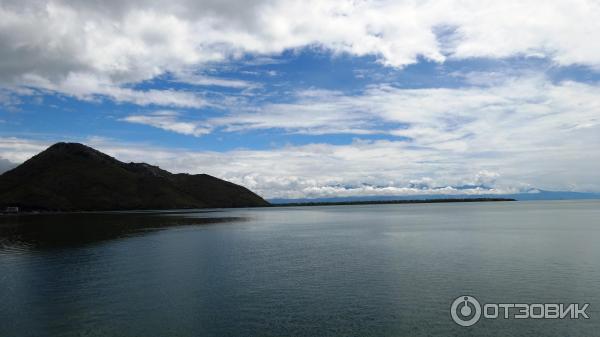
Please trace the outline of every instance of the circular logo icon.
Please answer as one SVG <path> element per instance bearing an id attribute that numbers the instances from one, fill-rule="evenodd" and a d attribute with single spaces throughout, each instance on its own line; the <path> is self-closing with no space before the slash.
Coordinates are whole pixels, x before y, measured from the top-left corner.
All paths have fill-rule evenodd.
<path id="1" fill-rule="evenodd" d="M 459 297 L 454 300 L 451 306 L 451 315 L 454 322 L 462 326 L 466 327 L 471 326 L 478 322 L 481 316 L 481 305 L 475 298 L 471 296 L 464 295 Z"/>

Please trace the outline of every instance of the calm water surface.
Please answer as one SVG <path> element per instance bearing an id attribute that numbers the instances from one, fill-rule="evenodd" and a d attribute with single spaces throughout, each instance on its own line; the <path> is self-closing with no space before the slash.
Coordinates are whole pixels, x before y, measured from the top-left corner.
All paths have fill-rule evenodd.
<path id="1" fill-rule="evenodd" d="M 346 206 L 223 210 L 197 212 L 84 214 L 6 217 L 0 218 L 0 336 L 440 336 L 600 336 L 600 201 L 532 202 Z M 463 293 L 473 295 L 483 302 L 525 303 L 542 302 L 590 303 L 588 320 L 482 320 L 471 328 L 458 327 L 449 316 L 450 302 Z"/>

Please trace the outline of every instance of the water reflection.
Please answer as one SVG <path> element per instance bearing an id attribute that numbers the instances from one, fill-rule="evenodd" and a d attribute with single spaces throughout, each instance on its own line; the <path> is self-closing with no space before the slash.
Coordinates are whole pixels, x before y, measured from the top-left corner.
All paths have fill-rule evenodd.
<path id="1" fill-rule="evenodd" d="M 153 231 L 175 226 L 203 225 L 246 220 L 242 217 L 219 217 L 216 212 L 207 211 L 181 212 L 128 212 L 71 213 L 57 214 L 33 214 L 10 216 L 0 216 L 0 250 L 26 250 L 36 248 L 45 248 L 83 245 L 127 236 L 136 235 L 149 231 Z M 192 218 L 189 214 L 195 214 Z"/>

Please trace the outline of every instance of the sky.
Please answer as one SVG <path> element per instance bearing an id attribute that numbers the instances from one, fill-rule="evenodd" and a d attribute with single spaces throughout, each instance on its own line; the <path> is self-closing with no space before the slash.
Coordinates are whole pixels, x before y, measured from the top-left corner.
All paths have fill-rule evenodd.
<path id="1" fill-rule="evenodd" d="M 207 0 L 95 1 L 0 0 L 0 172 L 8 170 L 58 141 L 82 142 L 126 162 L 146 162 L 174 172 L 206 173 L 241 184 L 267 198 L 298 198 L 448 194 L 499 194 L 550 190 L 600 192 L 600 0 L 450 1 Z"/>

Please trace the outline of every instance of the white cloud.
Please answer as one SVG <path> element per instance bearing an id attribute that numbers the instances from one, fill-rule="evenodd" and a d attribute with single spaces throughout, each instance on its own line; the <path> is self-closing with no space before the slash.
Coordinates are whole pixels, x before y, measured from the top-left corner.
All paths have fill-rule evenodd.
<path id="1" fill-rule="evenodd" d="M 211 132 L 210 127 L 198 124 L 200 123 L 183 121 L 179 119 L 179 113 L 172 111 L 157 111 L 150 114 L 144 115 L 131 115 L 121 119 L 123 121 L 150 126 L 177 133 L 194 136 L 198 137 Z"/>
<path id="2" fill-rule="evenodd" d="M 180 108 L 199 108 L 209 104 L 201 97 L 188 91 L 136 89 L 135 85 L 164 74 L 183 74 L 191 69 L 202 75 L 204 66 L 212 62 L 227 62 L 250 53 L 263 63 L 284 50 L 309 47 L 356 56 L 371 55 L 389 67 L 401 67 L 417 62 L 420 57 L 439 62 L 454 59 L 532 56 L 545 58 L 561 66 L 577 64 L 600 69 L 600 3 L 594 0 L 516 1 L 467 0 L 411 1 L 183 0 L 119 1 L 4 0 L 0 2 L 0 88 L 0 102 L 18 105 L 18 95 L 28 95 L 38 91 L 59 93 L 85 100 L 103 100 Z M 246 185 L 269 197 L 318 196 L 349 193 L 364 194 L 424 193 L 417 185 L 440 191 L 451 186 L 487 184 L 505 192 L 527 186 L 549 189 L 600 190 L 598 169 L 600 134 L 600 90 L 598 85 L 572 82 L 553 83 L 542 77 L 507 78 L 501 75 L 484 85 L 471 79 L 471 86 L 459 88 L 402 89 L 385 85 L 373 86 L 354 96 L 334 91 L 309 90 L 296 93 L 290 102 L 265 104 L 251 109 L 243 106 L 222 117 L 197 121 L 172 112 L 130 115 L 123 120 L 199 137 L 217 128 L 232 131 L 275 128 L 295 132 L 317 134 L 341 132 L 358 134 L 383 133 L 407 137 L 411 140 L 360 142 L 343 145 L 314 144 L 259 151 L 243 150 L 222 153 L 177 151 L 132 144 L 123 145 L 95 139 L 90 143 L 124 160 L 148 161 L 177 172 L 205 172 Z M 18 163 L 44 148 L 48 143 L 14 138 L 0 138 L 0 157 Z M 191 83 L 246 89 L 253 84 L 239 80 L 197 76 L 179 79 Z"/>
<path id="3" fill-rule="evenodd" d="M 542 149 L 514 148 L 503 150 L 489 151 L 484 147 L 475 152 L 454 151 L 432 148 L 419 148 L 408 142 L 400 141 L 356 141 L 347 145 L 313 144 L 298 146 L 288 146 L 266 150 L 238 150 L 223 152 L 176 150 L 144 145 L 123 144 L 111 142 L 98 142 L 93 145 L 123 160 L 151 162 L 174 172 L 206 173 L 241 184 L 267 197 L 312 197 L 358 195 L 411 195 L 437 193 L 441 194 L 454 193 L 458 194 L 509 193 L 528 189 L 532 187 L 550 190 L 600 191 L 600 176 L 596 163 L 600 161 L 600 153 L 594 143 L 584 146 L 568 142 L 563 146 Z M 476 187 L 457 189 L 465 185 L 476 186 L 485 185 L 493 189 L 487 190 Z"/>
<path id="4" fill-rule="evenodd" d="M 554 83 L 540 76 L 499 79 L 490 86 L 477 85 L 455 88 L 402 89 L 385 85 L 372 86 L 358 95 L 346 95 L 333 91 L 300 91 L 292 102 L 283 104 L 267 104 L 246 112 L 233 113 L 227 116 L 206 120 L 209 125 L 224 127 L 226 131 L 278 128 L 294 132 L 317 134 L 328 133 L 352 133 L 359 134 L 380 133 L 411 138 L 414 146 L 429 147 L 451 150 L 474 151 L 483 148 L 494 151 L 526 147 L 532 149 L 550 148 L 568 141 L 582 145 L 597 143 L 598 138 L 590 138 L 590 130 L 598 130 L 600 123 L 600 86 L 569 81 Z"/>
<path id="5" fill-rule="evenodd" d="M 0 158 L 2 158 L 13 163 L 21 163 L 50 146 L 48 142 L 12 137 L 0 137 Z"/>
<path id="6" fill-rule="evenodd" d="M 237 113 L 233 113 L 222 117 L 213 118 L 207 121 L 212 125 L 224 127 L 226 131 L 234 131 L 258 129 L 268 129 L 275 128 L 284 129 L 294 133 L 318 134 L 339 133 L 370 134 L 379 132 L 374 128 L 375 116 L 370 115 L 368 109 L 338 92 L 321 90 L 303 90 L 295 94 L 293 102 L 289 103 L 269 103 L 262 106 L 249 108 L 240 107 L 236 108 Z"/>
<path id="7" fill-rule="evenodd" d="M 130 103 L 142 106 L 147 106 L 152 105 L 185 108 L 199 108 L 208 104 L 194 93 L 182 91 L 149 89 L 150 90 L 135 90 L 127 87 L 123 87 L 115 85 L 106 79 L 100 78 L 92 75 L 79 73 L 71 73 L 59 83 L 54 83 L 40 76 L 29 74 L 23 76 L 21 83 L 28 87 L 36 88 L 45 92 L 56 92 L 66 94 L 82 100 L 92 101 L 107 98 L 119 103 Z"/>
<path id="8" fill-rule="evenodd" d="M 226 87 L 240 89 L 249 89 L 257 87 L 259 83 L 254 83 L 247 81 L 235 79 L 227 79 L 204 75 L 185 73 L 176 74 L 175 79 L 178 82 L 185 83 L 193 85 L 202 86 L 211 86 Z"/>
<path id="9" fill-rule="evenodd" d="M 517 1 L 446 0 L 432 1 L 336 1 L 308 0 L 250 1 L 180 0 L 76 2 L 59 0 L 21 1 L 4 0 L 0 5 L 0 83 L 6 86 L 40 85 L 44 88 L 79 97 L 97 94 L 134 103 L 182 106 L 180 99 L 139 99 L 139 95 L 159 95 L 155 93 L 126 91 L 126 85 L 151 79 L 168 72 L 173 73 L 214 62 L 226 61 L 248 53 L 260 57 L 278 54 L 285 50 L 315 46 L 336 53 L 346 53 L 357 56 L 372 55 L 385 65 L 400 67 L 416 62 L 420 56 L 440 63 L 449 58 L 461 59 L 474 57 L 499 58 L 515 56 L 534 56 L 547 58 L 560 65 L 580 64 L 595 67 L 600 67 L 600 44 L 596 38 L 600 30 L 600 4 L 593 0 Z M 224 80 L 219 84 L 239 86 L 243 84 Z M 198 102 L 191 103 L 186 100 L 185 107 L 197 106 Z"/>
<path id="10" fill-rule="evenodd" d="M 22 102 L 22 97 L 12 90 L 2 89 L 4 88 L 0 87 L 0 108 L 4 108 L 8 111 L 19 111 L 19 106 Z M 20 95 L 28 95 L 30 94 L 28 90 L 21 90 Z M 5 121 L 1 121 L 0 123 L 2 123 Z"/>
<path id="11" fill-rule="evenodd" d="M 224 152 L 198 151 L 158 147 L 151 144 L 129 143 L 97 138 L 80 140 L 123 161 L 142 161 L 157 165 L 173 172 L 206 173 L 241 184 L 269 198 L 282 197 L 286 198 L 367 195 L 477 194 L 510 193 L 536 188 L 553 190 L 600 191 L 600 172 L 596 169 L 600 158 L 598 148 L 598 129 L 579 128 L 576 134 L 562 134 L 547 146 L 533 147 L 520 143 L 506 147 L 496 143 L 492 136 L 488 144 L 483 137 L 475 141 L 469 150 L 454 145 L 448 149 L 444 146 L 420 146 L 410 142 L 382 140 L 374 141 L 358 140 L 346 145 L 314 144 L 281 147 L 268 150 L 236 150 Z M 14 162 L 20 162 L 44 148 L 40 142 L 11 138 L 0 138 L 0 156 Z M 545 137 L 544 131 L 532 135 L 533 143 L 552 139 L 552 135 Z M 503 129 L 498 138 L 523 136 L 519 128 L 514 136 Z"/>
<path id="12" fill-rule="evenodd" d="M 566 81 L 554 83 L 542 77 L 531 76 L 494 81 L 492 86 L 472 86 L 451 89 L 445 88 L 403 89 L 383 85 L 371 87 L 361 94 L 348 96 L 338 92 L 312 90 L 299 93 L 295 101 L 285 104 L 268 104 L 253 112 L 245 112 L 224 117 L 192 122 L 190 128 L 203 125 L 230 131 L 277 128 L 293 132 L 318 133 L 346 132 L 355 134 L 382 133 L 405 137 L 409 140 L 383 141 L 357 141 L 351 144 L 338 146 L 323 144 L 278 148 L 266 151 L 235 151 L 221 154 L 207 152 L 178 154 L 176 158 L 155 158 L 156 162 L 165 163 L 170 170 L 198 172 L 198 168 L 256 189 L 268 196 L 311 196 L 356 193 L 425 193 L 411 185 L 427 177 L 429 188 L 446 188 L 454 186 L 487 184 L 506 192 L 530 186 L 538 188 L 592 191 L 600 189 L 600 174 L 595 166 L 600 159 L 600 86 Z M 143 121 L 167 129 L 165 125 Z M 178 122 L 169 116 L 169 123 Z M 387 129 L 376 129 L 384 124 Z"/>

